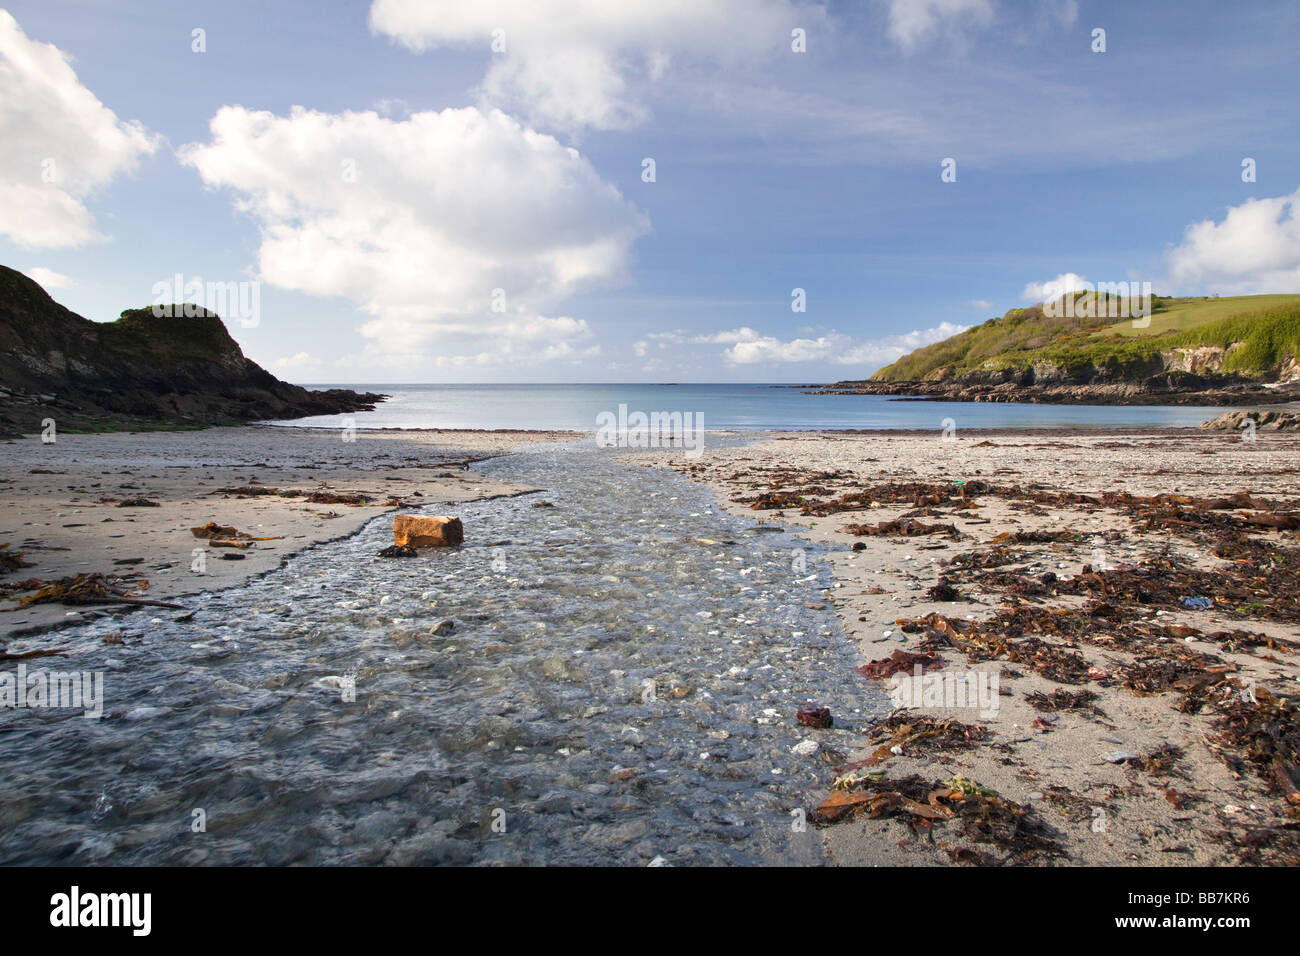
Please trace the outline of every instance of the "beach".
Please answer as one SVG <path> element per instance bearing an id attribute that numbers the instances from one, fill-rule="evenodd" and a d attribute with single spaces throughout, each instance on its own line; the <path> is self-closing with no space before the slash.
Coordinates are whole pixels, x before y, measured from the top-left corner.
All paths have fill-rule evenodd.
<path id="1" fill-rule="evenodd" d="M 913 705 L 894 719 L 864 733 L 808 800 L 810 818 L 826 805 L 823 833 L 831 860 L 840 865 L 1038 863 L 1167 866 L 1297 862 L 1294 754 L 1252 755 L 1240 736 L 1224 738 L 1225 721 L 1250 722 L 1237 708 L 1296 692 L 1298 633 L 1280 562 L 1295 557 L 1295 532 L 1244 524 L 1241 516 L 1292 509 L 1300 449 L 1296 437 L 1262 433 L 1251 443 L 1234 433 L 1183 430 L 967 432 L 945 442 L 938 433 L 786 434 L 743 447 L 712 451 L 693 461 L 664 452 L 660 461 L 711 487 L 731 513 L 783 524 L 826 552 L 836 578 L 825 597 L 892 703 Z M 1247 581 L 1255 601 L 1203 609 L 1184 606 L 1180 598 L 1203 598 L 1228 580 Z M 957 696 L 945 676 L 983 673 L 997 697 Z M 976 814 L 950 815 L 953 787 L 995 794 Z M 877 526 L 911 514 L 912 533 L 855 534 L 845 526 Z M 1171 496 L 1194 504 L 1117 504 L 1116 495 Z M 875 501 L 817 507 L 868 489 Z M 835 699 L 812 702 L 842 721 Z M 1242 492 L 1267 500 L 1212 501 Z M 931 590 L 943 579 L 961 596 Z M 1199 582 L 1201 590 L 1178 589 L 1180 578 Z M 1259 544 L 1226 543 L 1234 534 Z M 962 493 L 984 481 L 991 490 Z M 829 732 L 807 729 L 812 742 Z M 1259 571 L 1261 555 L 1276 565 Z M 924 531 L 945 525 L 955 533 Z"/>
<path id="2" fill-rule="evenodd" d="M 1300 439 L 1288 433 L 1144 429 L 847 432 L 711 433 L 700 456 L 669 448 L 602 451 L 566 432 L 381 431 L 344 441 L 338 431 L 256 426 L 195 431 L 74 435 L 10 442 L 0 474 L 1 541 L 30 561 L 0 583 L 98 573 L 118 577 L 125 593 L 176 608 L 46 603 L 20 609 L 15 588 L 0 613 L 8 643 L 22 655 L 48 647 L 88 667 L 131 668 L 109 727 L 150 719 L 181 743 L 201 733 L 222 751 L 238 738 L 246 768 L 272 758 L 248 731 L 274 705 L 268 734 L 310 698 L 314 735 L 356 718 L 354 747 L 389 746 L 394 794 L 428 775 L 446 818 L 429 831 L 406 795 L 366 803 L 376 821 L 261 851 L 252 819 L 237 850 L 197 849 L 143 826 L 122 846 L 85 836 L 84 859 L 192 862 L 378 862 L 831 863 L 841 865 L 1175 865 L 1296 862 L 1294 758 L 1242 739 L 1257 702 L 1294 699 L 1299 643 L 1292 581 L 1295 531 L 1285 525 L 1300 464 Z M 397 562 L 374 558 L 391 529 L 373 518 L 401 510 L 466 516 L 465 549 Z M 257 823 L 276 832 L 299 812 L 318 829 L 335 809 L 306 798 L 259 804 Z M 481 822 L 491 799 L 534 822 L 527 841 L 494 840 Z M 328 698 L 347 666 L 360 673 L 361 719 Z M 192 532 L 211 521 L 245 533 L 244 548 L 219 549 Z M 402 743 L 364 744 L 393 715 L 419 711 Z M 152 678 L 193 657 L 158 700 Z M 472 771 L 483 779 L 472 799 L 447 781 Z M 127 815 L 148 821 L 171 804 L 154 800 Z M 140 744 L 128 735 L 114 743 L 137 766 Z M 352 784 L 371 801 L 374 785 L 363 765 Z M 423 739 L 442 749 L 431 765 L 417 752 Z M 57 760 L 27 756 L 44 773 L 59 772 Z M 189 687 L 191 667 L 204 674 L 201 699 Z M 32 805 L 2 811 L 34 824 Z"/>
<path id="3" fill-rule="evenodd" d="M 378 512 L 398 511 L 400 500 L 415 508 L 517 493 L 526 488 L 476 475 L 470 465 L 524 444 L 571 439 L 570 433 L 448 430 L 360 431 L 345 440 L 342 430 L 246 426 L 198 430 L 64 434 L 44 445 L 38 435 L 6 442 L 0 465 L 0 540 L 32 566 L 9 572 L 1 581 L 57 579 L 80 574 L 139 575 L 149 586 L 129 581 L 140 598 L 168 602 L 229 587 L 278 567 L 286 557 L 313 544 L 351 535 Z M 74 608 L 55 603 L 17 609 L 15 600 L 5 600 L 0 615 L 0 634 L 38 629 L 113 611 L 102 605 Z M 213 549 L 190 531 L 211 521 L 261 539 L 244 548 Z M 331 493 L 346 500 L 330 504 Z"/>

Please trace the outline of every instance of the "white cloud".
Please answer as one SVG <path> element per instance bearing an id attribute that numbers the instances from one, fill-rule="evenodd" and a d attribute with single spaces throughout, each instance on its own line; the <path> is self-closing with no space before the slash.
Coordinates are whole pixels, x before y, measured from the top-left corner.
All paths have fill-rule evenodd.
<path id="1" fill-rule="evenodd" d="M 45 267 L 34 267 L 27 270 L 25 274 L 48 291 L 55 289 L 65 288 L 74 284 L 72 278 Z"/>
<path id="2" fill-rule="evenodd" d="M 939 34 L 964 29 L 982 29 L 990 25 L 996 17 L 995 0 L 888 0 L 888 35 L 904 50 L 911 51 L 919 44 Z"/>
<path id="3" fill-rule="evenodd" d="M 1021 294 L 1023 300 L 1039 303 L 1045 302 L 1049 299 L 1055 299 L 1067 293 L 1088 290 L 1087 280 L 1084 276 L 1070 272 L 1061 274 L 1045 282 L 1031 282 L 1026 285 Z"/>
<path id="4" fill-rule="evenodd" d="M 304 350 L 291 356 L 278 359 L 272 362 L 272 367 L 279 370 L 298 371 L 316 368 L 321 364 Z"/>
<path id="5" fill-rule="evenodd" d="M 72 247 L 101 238 L 94 228 L 94 218 L 83 203 L 115 178 L 134 169 L 142 156 L 154 153 L 160 140 L 137 122 L 123 122 L 79 82 L 66 54 L 54 45 L 31 40 L 8 12 L 0 9 L 0 153 L 0 232 L 22 247 Z"/>
<path id="6" fill-rule="evenodd" d="M 295 107 L 288 117 L 224 106 L 211 120 L 211 143 L 184 146 L 179 154 L 210 186 L 234 189 L 238 206 L 261 224 L 260 279 L 272 285 L 313 295 L 347 297 L 370 317 L 360 329 L 371 340 L 370 359 L 397 365 L 421 363 L 436 355 L 436 364 L 522 364 L 591 354 L 579 344 L 591 333 L 582 319 L 544 314 L 564 298 L 591 285 L 619 279 L 625 272 L 633 241 L 649 230 L 649 221 L 577 152 L 495 110 L 486 114 L 474 108 L 415 113 L 399 122 L 371 112 L 327 114 Z"/>
<path id="7" fill-rule="evenodd" d="M 965 330 L 966 326 L 945 322 L 937 327 L 869 340 L 857 340 L 845 335 L 833 332 L 815 338 L 801 338 L 782 340 L 774 336 L 762 335 L 748 326 L 697 337 L 695 342 L 732 345 L 722 353 L 724 361 L 729 365 L 778 364 L 815 362 L 822 361 L 837 365 L 882 366 L 922 346 L 940 341 Z"/>
<path id="8" fill-rule="evenodd" d="M 1188 226 L 1181 243 L 1168 254 L 1169 282 L 1177 291 L 1234 294 L 1300 292 L 1300 189 L 1290 195 L 1261 199 L 1250 198 L 1240 205 L 1230 208 L 1222 221 L 1205 220 Z"/>
<path id="9" fill-rule="evenodd" d="M 370 12 L 371 30 L 391 37 L 415 52 L 444 47 L 479 49 L 493 58 L 480 90 L 486 104 L 521 109 L 532 122 L 570 131 L 586 126 L 605 129 L 626 128 L 645 121 L 644 90 L 674 69 L 706 63 L 737 64 L 790 47 L 792 29 L 799 27 L 810 31 L 825 18 L 821 6 L 798 6 L 791 0 L 476 0 L 374 0 Z M 491 53 L 494 31 L 503 31 L 504 51 Z"/>
<path id="10" fill-rule="evenodd" d="M 973 309 L 980 311 L 985 311 L 993 307 L 993 303 L 987 300 L 977 299 L 971 299 L 967 304 Z"/>

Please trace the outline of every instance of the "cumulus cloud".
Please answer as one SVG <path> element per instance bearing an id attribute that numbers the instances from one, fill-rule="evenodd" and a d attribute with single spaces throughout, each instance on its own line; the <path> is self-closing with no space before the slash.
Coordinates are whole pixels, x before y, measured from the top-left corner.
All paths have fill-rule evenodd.
<path id="1" fill-rule="evenodd" d="M 985 311 L 993 307 L 993 303 L 987 300 L 977 299 L 968 300 L 967 304 L 973 309 L 981 311 Z"/>
<path id="2" fill-rule="evenodd" d="M 1056 299 L 1067 293 L 1088 290 L 1087 281 L 1084 276 L 1070 272 L 1061 274 L 1045 282 L 1031 282 L 1027 284 L 1021 294 L 1023 300 L 1038 303 L 1043 303 L 1050 299 Z"/>
<path id="3" fill-rule="evenodd" d="M 1261 199 L 1250 198 L 1240 205 L 1229 208 L 1222 221 L 1205 220 L 1188 226 L 1181 243 L 1168 253 L 1169 281 L 1178 291 L 1229 294 L 1300 292 L 1300 219 L 1296 216 L 1300 203 L 1300 189 L 1290 195 Z"/>
<path id="4" fill-rule="evenodd" d="M 134 169 L 141 157 L 154 152 L 160 140 L 137 122 L 123 122 L 79 82 L 66 54 L 54 45 L 29 39 L 11 14 L 0 9 L 0 144 L 0 232 L 22 247 L 52 248 L 77 246 L 102 237 L 95 230 L 94 217 L 83 203 L 115 178 Z"/>
<path id="5" fill-rule="evenodd" d="M 838 365 L 882 366 L 922 346 L 940 341 L 965 330 L 966 326 L 946 322 L 936 327 L 870 340 L 858 340 L 846 335 L 833 332 L 814 338 L 800 338 L 784 340 L 744 327 L 696 337 L 695 342 L 731 345 L 722 354 L 727 365 L 786 364 L 824 361 Z"/>
<path id="6" fill-rule="evenodd" d="M 646 120 L 646 109 L 638 92 L 680 65 L 710 62 L 733 64 L 789 47 L 793 28 L 809 30 L 825 16 L 820 6 L 799 5 L 789 0 L 548 0 L 374 0 L 370 10 L 370 28 L 417 52 L 433 48 L 466 47 L 494 53 L 480 90 L 486 104 L 519 109 L 534 123 L 571 131 L 586 126 L 604 129 L 628 128 Z"/>
<path id="7" fill-rule="evenodd" d="M 923 42 L 944 32 L 965 29 L 982 29 L 988 27 L 996 17 L 995 0 L 888 0 L 888 34 L 904 51 L 910 51 Z"/>
<path id="8" fill-rule="evenodd" d="M 414 113 L 399 122 L 370 111 L 327 114 L 297 107 L 287 116 L 224 106 L 210 122 L 211 142 L 184 146 L 179 155 L 211 186 L 233 189 L 238 206 L 261 224 L 260 280 L 281 288 L 352 300 L 369 317 L 360 330 L 371 339 L 371 357 L 399 365 L 438 356 L 436 364 L 521 364 L 590 354 L 588 325 L 580 318 L 546 315 L 560 300 L 590 285 L 616 280 L 624 275 L 633 241 L 650 229 L 647 217 L 600 177 L 577 151 L 523 126 L 501 112 L 470 108 Z"/>
<path id="9" fill-rule="evenodd" d="M 72 280 L 67 276 L 48 268 L 38 266 L 27 270 L 25 274 L 40 285 L 47 291 L 64 288 L 74 284 Z"/>
<path id="10" fill-rule="evenodd" d="M 317 368 L 321 364 L 307 352 L 301 351 L 293 355 L 272 361 L 272 367 L 279 370 L 300 371 Z"/>

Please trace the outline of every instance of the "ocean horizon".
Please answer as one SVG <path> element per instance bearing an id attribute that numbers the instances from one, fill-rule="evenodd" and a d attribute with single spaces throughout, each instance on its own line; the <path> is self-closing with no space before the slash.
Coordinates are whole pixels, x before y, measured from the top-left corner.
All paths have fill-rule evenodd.
<path id="1" fill-rule="evenodd" d="M 953 429 L 1046 428 L 1193 427 L 1228 410 L 1217 406 L 1066 405 L 930 401 L 871 395 L 814 395 L 796 385 L 759 383 L 605 384 L 484 384 L 392 385 L 342 383 L 305 386 L 311 388 L 347 388 L 390 395 L 372 411 L 275 421 L 271 424 L 301 427 L 337 427 L 346 419 L 358 429 L 510 429 L 588 432 L 597 429 L 600 414 L 617 414 L 621 405 L 630 412 L 682 414 L 702 430 L 802 430 L 853 429 L 942 430 L 950 420 Z"/>

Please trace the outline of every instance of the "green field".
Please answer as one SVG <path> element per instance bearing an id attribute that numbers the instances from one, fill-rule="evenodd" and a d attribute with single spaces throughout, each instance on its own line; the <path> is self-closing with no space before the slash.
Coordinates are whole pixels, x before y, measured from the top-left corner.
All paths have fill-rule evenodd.
<path id="1" fill-rule="evenodd" d="M 1287 294 L 1217 298 L 1171 299 L 1161 301 L 1169 303 L 1168 307 L 1153 314 L 1149 328 L 1134 328 L 1131 319 L 1110 326 L 1093 337 L 1110 333 L 1123 337 L 1135 337 L 1152 336 L 1199 327 L 1240 314 L 1300 302 L 1300 295 Z"/>
<path id="2" fill-rule="evenodd" d="M 1265 380 L 1276 375 L 1286 360 L 1300 353 L 1300 294 L 1209 298 L 1154 298 L 1148 324 L 1111 316 L 1047 315 L 1041 306 L 1013 310 L 941 342 L 917 350 L 872 375 L 876 381 L 910 381 L 953 378 L 981 370 L 1022 369 L 1046 362 L 1072 372 L 1088 367 L 1105 368 L 1118 378 L 1141 378 L 1162 371 L 1158 352 L 1174 348 L 1204 346 L 1237 347 L 1225 360 L 1223 370 Z M 1075 299 L 1076 311 L 1109 311 L 1105 297 L 1098 309 L 1095 297 L 1088 303 L 1081 294 Z"/>

